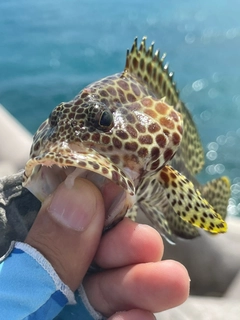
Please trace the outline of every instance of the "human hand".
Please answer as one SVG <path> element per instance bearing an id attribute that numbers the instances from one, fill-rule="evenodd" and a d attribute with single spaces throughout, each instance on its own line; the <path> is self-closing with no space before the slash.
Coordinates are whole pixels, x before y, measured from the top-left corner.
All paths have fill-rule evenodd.
<path id="1" fill-rule="evenodd" d="M 67 189 L 64 184 L 60 185 L 54 195 L 49 197 L 44 203 L 33 226 L 28 235 L 26 242 L 40 251 L 50 262 L 62 280 L 66 284 L 74 291 L 78 288 L 82 280 L 87 295 L 90 302 L 95 309 L 112 320 L 133 320 L 138 319 L 147 320 L 153 319 L 153 312 L 158 312 L 178 305 L 185 301 L 188 295 L 189 287 L 189 278 L 186 269 L 180 264 L 174 261 L 160 261 L 163 253 L 163 244 L 160 236 L 153 228 L 135 223 L 126 218 L 101 238 L 104 219 L 104 202 L 98 189 L 90 182 L 84 179 L 76 179 L 74 186 L 71 190 Z M 93 258 L 98 265 L 103 268 L 103 272 L 85 276 L 87 270 Z M 69 219 L 64 221 L 69 227 L 60 222 L 60 215 L 64 212 L 61 216 Z M 75 230 L 70 228 L 70 221 Z"/>
<path id="2" fill-rule="evenodd" d="M 68 285 L 73 292 L 78 288 L 90 265 L 96 252 L 102 233 L 104 221 L 104 203 L 100 191 L 89 181 L 85 179 L 76 179 L 73 187 L 69 190 L 63 182 L 56 191 L 45 200 L 32 227 L 29 232 L 25 241 L 44 255 L 51 264 L 63 282 Z"/>

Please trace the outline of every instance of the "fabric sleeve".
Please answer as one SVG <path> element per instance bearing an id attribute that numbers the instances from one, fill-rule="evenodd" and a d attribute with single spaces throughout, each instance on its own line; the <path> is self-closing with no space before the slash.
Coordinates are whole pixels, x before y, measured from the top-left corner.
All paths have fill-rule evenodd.
<path id="1" fill-rule="evenodd" d="M 60 319 L 75 319 L 98 320 L 103 319 L 101 315 L 96 312 L 90 305 L 82 287 L 77 293 L 75 299 L 74 294 L 67 285 L 63 283 L 51 265 L 38 251 L 27 244 L 19 242 L 16 242 L 13 247 L 4 259 L 0 263 L 0 311 L 2 319 L 16 320 L 17 319 L 45 320 Z M 72 306 L 78 311 L 75 318 L 69 317 L 68 308 Z M 56 316 L 63 310 L 66 314 L 60 317 Z M 66 312 L 64 308 L 66 305 Z"/>

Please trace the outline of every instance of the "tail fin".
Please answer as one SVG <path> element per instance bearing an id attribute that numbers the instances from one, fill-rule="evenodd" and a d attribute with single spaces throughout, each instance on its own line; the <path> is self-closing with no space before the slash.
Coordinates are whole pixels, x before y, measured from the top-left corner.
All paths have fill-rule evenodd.
<path id="1" fill-rule="evenodd" d="M 228 203 L 230 196 L 230 182 L 228 178 L 224 176 L 223 177 L 213 180 L 209 182 L 205 185 L 200 187 L 199 188 L 203 197 L 214 207 L 215 211 L 219 213 L 221 215 L 224 220 L 227 214 L 227 209 Z"/>

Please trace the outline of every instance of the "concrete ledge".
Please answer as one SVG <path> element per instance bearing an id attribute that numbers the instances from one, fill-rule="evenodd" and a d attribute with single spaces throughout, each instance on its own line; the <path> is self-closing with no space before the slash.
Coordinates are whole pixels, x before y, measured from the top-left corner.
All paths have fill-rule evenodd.
<path id="1" fill-rule="evenodd" d="M 157 320 L 240 320 L 240 306 L 239 299 L 216 298 L 194 297 L 190 297 L 185 303 L 178 307 L 159 313 L 155 314 Z"/>
<path id="2" fill-rule="evenodd" d="M 26 161 L 28 160 L 30 149 L 32 142 L 32 135 L 11 115 L 0 103 L 0 176 L 8 175 L 16 172 L 25 166 Z"/>

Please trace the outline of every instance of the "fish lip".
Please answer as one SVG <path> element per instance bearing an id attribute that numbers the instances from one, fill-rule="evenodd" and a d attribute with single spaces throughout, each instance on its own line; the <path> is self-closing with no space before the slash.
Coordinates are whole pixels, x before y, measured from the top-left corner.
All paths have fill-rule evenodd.
<path id="1" fill-rule="evenodd" d="M 112 163 L 108 158 L 98 153 L 94 149 L 90 149 L 85 152 L 75 150 L 71 150 L 71 153 L 67 152 L 64 155 L 64 152 L 52 152 L 50 151 L 43 154 L 35 157 L 28 160 L 25 167 L 23 186 L 27 186 L 34 172 L 35 166 L 40 165 L 50 167 L 54 165 L 60 167 L 75 167 L 80 168 L 100 174 L 112 181 L 123 188 L 131 195 L 135 195 L 134 177 L 132 177 L 129 170 L 123 170 L 117 166 Z M 60 161 L 61 158 L 64 157 L 64 161 Z M 68 159 L 71 158 L 71 161 Z"/>
<path id="2" fill-rule="evenodd" d="M 71 164 L 61 163 L 53 159 L 58 159 L 56 153 L 54 156 L 53 152 L 49 152 L 31 159 L 27 163 L 25 169 L 23 185 L 26 188 L 38 198 L 42 203 L 49 194 L 53 193 L 60 183 L 64 182 L 67 188 L 71 188 L 73 186 L 75 178 L 80 176 L 89 180 L 94 183 L 103 195 L 106 210 L 104 230 L 109 228 L 123 218 L 129 208 L 133 206 L 135 202 L 135 197 L 134 178 L 131 177 L 129 172 L 124 172 L 118 167 L 114 165 L 105 157 L 99 154 L 95 155 L 92 153 L 71 153 L 71 159 L 75 158 L 75 162 Z M 85 162 L 97 161 L 109 167 L 109 171 L 104 174 L 96 165 L 88 166 L 83 165 L 83 158 Z M 111 199 L 109 204 L 106 193 L 115 188 L 116 190 L 116 197 Z M 105 179 L 103 185 L 101 185 L 101 179 Z M 115 170 L 113 175 L 111 169 Z M 110 185 L 114 183 L 117 187 Z M 106 203 L 108 203 L 107 208 L 106 207 Z"/>

